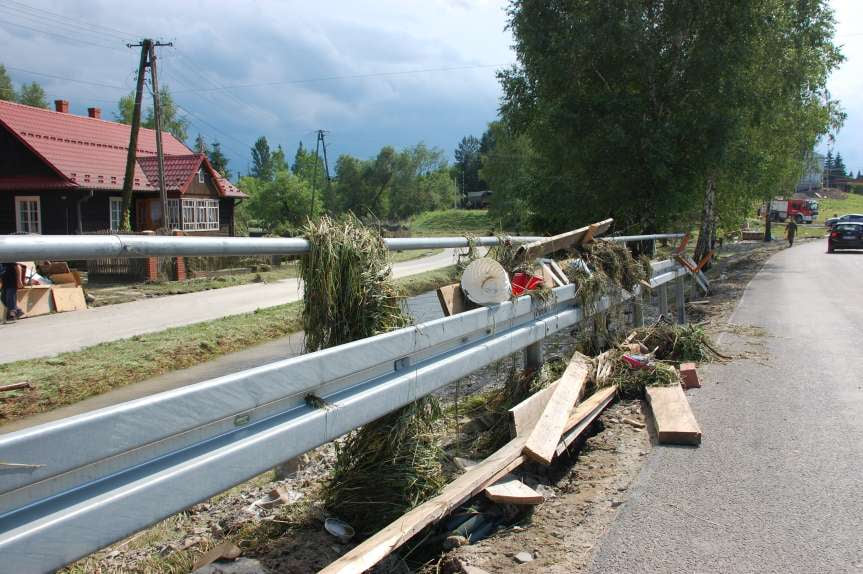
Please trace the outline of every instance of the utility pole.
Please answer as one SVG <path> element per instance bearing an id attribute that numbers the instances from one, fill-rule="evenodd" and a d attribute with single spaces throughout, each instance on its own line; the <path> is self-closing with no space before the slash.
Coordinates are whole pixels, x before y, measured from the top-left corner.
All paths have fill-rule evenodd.
<path id="1" fill-rule="evenodd" d="M 150 64 L 151 78 L 154 107 L 154 123 L 156 143 L 159 186 L 160 199 L 162 215 L 161 228 L 167 230 L 168 228 L 168 207 L 164 173 L 164 160 L 162 140 L 161 121 L 161 113 L 160 96 L 157 75 L 157 58 L 155 48 L 158 46 L 172 46 L 172 43 L 167 43 L 151 42 L 149 47 L 150 51 Z"/>
<path id="2" fill-rule="evenodd" d="M 328 188 L 330 183 L 330 179 L 326 151 L 326 145 L 324 137 L 327 132 L 320 129 L 317 132 L 315 159 L 313 174 L 311 206 L 308 216 L 310 219 L 314 213 L 317 182 L 317 175 L 319 151 L 322 146 L 323 150 L 325 173 Z"/>
<path id="3" fill-rule="evenodd" d="M 141 53 L 136 86 L 134 106 L 131 121 L 131 126 L 122 197 L 120 230 L 125 231 L 131 231 L 130 213 L 136 158 L 137 143 L 140 125 L 141 111 L 141 106 L 146 67 L 153 40 L 145 39 L 137 44 L 128 44 L 128 48 L 141 47 Z"/>

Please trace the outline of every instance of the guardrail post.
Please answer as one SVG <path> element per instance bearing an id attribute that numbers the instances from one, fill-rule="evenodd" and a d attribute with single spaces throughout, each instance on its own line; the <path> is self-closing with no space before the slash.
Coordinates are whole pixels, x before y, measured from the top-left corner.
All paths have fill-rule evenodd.
<path id="1" fill-rule="evenodd" d="M 677 319 L 678 324 L 682 324 L 686 323 L 685 298 L 685 274 L 676 279 L 676 297 Z"/>
<path id="2" fill-rule="evenodd" d="M 524 351 L 525 363 L 525 369 L 531 371 L 539 370 L 542 366 L 543 362 L 543 355 L 542 340 L 541 340 L 527 346 Z"/>
<path id="3" fill-rule="evenodd" d="M 642 289 L 639 285 L 636 292 L 633 293 L 632 303 L 633 317 L 633 325 L 636 327 L 641 327 L 644 325 L 643 304 L 643 296 Z"/>
<path id="4" fill-rule="evenodd" d="M 661 284 L 658 289 L 658 298 L 659 310 L 660 316 L 667 316 L 669 311 L 668 306 L 668 289 L 666 284 Z"/>

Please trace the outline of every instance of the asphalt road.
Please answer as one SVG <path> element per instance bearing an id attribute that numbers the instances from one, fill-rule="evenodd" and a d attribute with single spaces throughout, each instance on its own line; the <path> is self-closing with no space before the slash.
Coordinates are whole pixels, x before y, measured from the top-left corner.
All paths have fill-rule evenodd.
<path id="1" fill-rule="evenodd" d="M 749 358 L 699 369 L 704 388 L 687 392 L 703 432 L 703 443 L 699 448 L 655 446 L 617 518 L 595 552 L 591 573 L 863 573 L 863 348 L 863 252 L 826 255 L 824 240 L 803 244 L 776 254 L 752 281 L 729 322 L 764 329 L 760 334 L 747 329 L 725 334 L 720 341 L 723 349 L 749 353 Z"/>
<path id="2" fill-rule="evenodd" d="M 298 279 L 293 278 L 271 283 L 257 283 L 206 291 L 148 299 L 90 309 L 83 311 L 40 316 L 1 326 L 0 363 L 55 355 L 65 352 L 74 351 L 100 343 L 233 315 L 245 313 L 298 300 L 303 296 Z M 438 254 L 394 264 L 393 273 L 395 279 L 448 266 L 454 263 L 454 250 L 447 249 Z"/>

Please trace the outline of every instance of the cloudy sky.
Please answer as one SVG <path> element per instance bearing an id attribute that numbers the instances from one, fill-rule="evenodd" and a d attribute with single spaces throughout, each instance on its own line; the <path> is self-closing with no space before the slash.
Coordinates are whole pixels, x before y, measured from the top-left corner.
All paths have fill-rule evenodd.
<path id="1" fill-rule="evenodd" d="M 291 157 L 300 139 L 313 147 L 317 128 L 326 130 L 331 163 L 341 152 L 369 158 L 386 144 L 402 147 L 422 142 L 451 152 L 463 134 L 479 135 L 496 114 L 500 92 L 494 71 L 514 61 L 511 36 L 506 30 L 505 0 L 393 0 L 320 2 L 264 0 L 119 2 L 115 0 L 3 0 L 0 4 L 0 57 L 16 84 L 37 79 L 51 98 L 70 99 L 72 113 L 85 114 L 87 106 L 101 106 L 109 118 L 120 96 L 132 90 L 138 54 L 124 45 L 146 36 L 174 42 L 174 48 L 160 48 L 160 82 L 168 84 L 190 123 L 190 141 L 200 131 L 208 141 L 220 140 L 234 170 L 247 170 L 250 145 L 263 134 L 273 146 L 280 143 Z M 854 171 L 863 167 L 863 0 L 833 0 L 839 22 L 837 41 L 843 44 L 847 60 L 831 81 L 832 95 L 842 101 L 849 119 L 833 144 Z"/>

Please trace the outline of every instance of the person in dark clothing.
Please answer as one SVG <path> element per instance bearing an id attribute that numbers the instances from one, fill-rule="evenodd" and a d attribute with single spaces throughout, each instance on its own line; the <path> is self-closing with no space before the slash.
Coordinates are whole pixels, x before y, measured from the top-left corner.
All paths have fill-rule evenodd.
<path id="1" fill-rule="evenodd" d="M 7 320 L 15 320 L 19 318 L 23 315 L 23 311 L 17 306 L 17 289 L 23 285 L 22 267 L 16 263 L 13 262 L 9 263 L 0 263 L 0 278 L 2 278 L 2 303 L 6 308 Z"/>
<path id="2" fill-rule="evenodd" d="M 786 226 L 786 237 L 789 243 L 789 247 L 793 246 L 793 244 L 797 229 L 797 225 L 793 219 L 790 219 Z"/>

